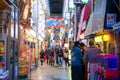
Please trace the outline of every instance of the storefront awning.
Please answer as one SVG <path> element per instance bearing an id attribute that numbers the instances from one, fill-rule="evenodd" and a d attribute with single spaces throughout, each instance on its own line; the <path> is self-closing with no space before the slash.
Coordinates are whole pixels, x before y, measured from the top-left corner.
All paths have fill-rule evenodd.
<path id="1" fill-rule="evenodd" d="M 9 4 L 5 1 L 7 0 L 0 0 L 0 10 L 2 10 L 8 7 Z"/>
<path id="2" fill-rule="evenodd" d="M 20 20 L 20 24 L 25 28 L 32 29 L 24 20 Z"/>
<path id="3" fill-rule="evenodd" d="M 85 31 L 85 36 L 87 36 L 91 34 L 93 34 L 100 30 L 104 28 L 104 22 L 106 7 L 106 2 L 108 1 L 104 0 L 98 0 L 96 1 L 96 5 L 94 10 L 95 11 L 91 13 L 87 26 L 86 30 Z"/>

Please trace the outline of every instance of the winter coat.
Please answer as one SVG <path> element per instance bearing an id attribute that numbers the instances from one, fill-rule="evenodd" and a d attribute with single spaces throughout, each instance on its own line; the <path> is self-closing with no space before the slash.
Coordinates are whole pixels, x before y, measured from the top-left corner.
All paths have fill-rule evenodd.
<path id="1" fill-rule="evenodd" d="M 71 66 L 82 66 L 82 54 L 81 50 L 78 46 L 74 46 L 72 49 L 71 53 L 71 57 L 72 61 L 71 62 Z"/>

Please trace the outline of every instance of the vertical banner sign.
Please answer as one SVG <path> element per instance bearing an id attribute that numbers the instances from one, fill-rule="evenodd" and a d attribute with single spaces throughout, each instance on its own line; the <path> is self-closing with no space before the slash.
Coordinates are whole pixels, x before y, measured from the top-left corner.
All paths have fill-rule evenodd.
<path id="1" fill-rule="evenodd" d="M 116 25 L 116 14 L 107 14 L 107 27 L 110 27 L 114 25 L 115 23 Z"/>

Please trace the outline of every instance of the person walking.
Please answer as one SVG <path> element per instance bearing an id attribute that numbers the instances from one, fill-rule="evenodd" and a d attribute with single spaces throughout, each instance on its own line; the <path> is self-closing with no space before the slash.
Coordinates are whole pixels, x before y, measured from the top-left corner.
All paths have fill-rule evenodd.
<path id="1" fill-rule="evenodd" d="M 65 48 L 64 54 L 65 66 L 69 66 L 69 52 L 67 48 Z"/>
<path id="2" fill-rule="evenodd" d="M 50 50 L 48 46 L 45 51 L 47 64 L 49 64 L 50 52 Z"/>
<path id="3" fill-rule="evenodd" d="M 87 51 L 86 49 L 85 53 L 83 57 L 83 60 L 86 66 L 89 66 L 90 75 L 86 78 L 90 78 L 90 80 L 95 80 L 95 73 L 97 69 L 96 65 L 97 67 L 98 55 L 99 54 L 102 52 L 101 49 L 95 47 L 97 46 L 94 45 L 94 41 L 90 40 L 92 41 L 89 41 L 89 48 L 87 48 Z"/>
<path id="4" fill-rule="evenodd" d="M 83 76 L 82 75 L 82 53 L 80 48 L 78 47 L 80 46 L 79 41 L 76 41 L 74 44 L 74 45 L 71 51 L 71 74 L 72 80 L 84 80 Z"/>
<path id="5" fill-rule="evenodd" d="M 43 65 L 44 59 L 44 51 L 42 49 L 40 53 L 40 57 L 41 67 Z"/>
<path id="6" fill-rule="evenodd" d="M 61 68 L 62 67 L 63 59 L 63 51 L 60 47 L 57 53 L 58 57 L 58 64 Z"/>
<path id="7" fill-rule="evenodd" d="M 49 61 L 49 65 L 52 66 L 54 65 L 54 50 L 55 49 L 51 48 Z"/>

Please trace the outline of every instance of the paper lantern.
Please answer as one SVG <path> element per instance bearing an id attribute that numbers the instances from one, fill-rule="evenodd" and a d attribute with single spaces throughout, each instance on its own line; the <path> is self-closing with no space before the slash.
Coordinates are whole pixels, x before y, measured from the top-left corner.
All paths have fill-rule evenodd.
<path id="1" fill-rule="evenodd" d="M 103 39 L 102 37 L 103 41 L 109 41 L 110 39 L 110 35 L 103 35 Z"/>

